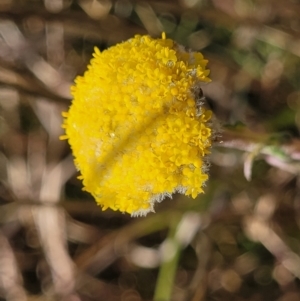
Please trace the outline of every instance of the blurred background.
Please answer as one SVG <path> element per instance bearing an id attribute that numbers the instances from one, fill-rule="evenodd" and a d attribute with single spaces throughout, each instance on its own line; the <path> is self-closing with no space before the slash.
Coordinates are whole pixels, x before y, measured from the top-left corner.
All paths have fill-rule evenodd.
<path id="1" fill-rule="evenodd" d="M 110 300 L 133 301 L 153 300 L 198 301 L 204 300 L 241 301 L 300 301 L 300 198 L 299 194 L 300 148 L 299 130 L 300 120 L 300 0 L 152 0 L 146 1 L 116 0 L 0 0 L 0 279 L 0 300 L 60 300 L 77 301 Z M 63 133 L 61 112 L 67 110 L 71 100 L 69 89 L 75 77 L 85 71 L 95 45 L 102 50 L 137 34 L 149 34 L 157 38 L 163 31 L 177 42 L 202 53 L 209 61 L 212 83 L 203 86 L 204 94 L 215 115 L 215 124 L 221 133 L 212 149 L 210 178 L 205 188 L 205 193 L 194 200 L 179 195 L 156 206 L 156 213 L 143 218 L 132 218 L 128 215 L 108 210 L 103 213 L 90 196 L 82 191 L 67 142 L 57 139 Z"/>

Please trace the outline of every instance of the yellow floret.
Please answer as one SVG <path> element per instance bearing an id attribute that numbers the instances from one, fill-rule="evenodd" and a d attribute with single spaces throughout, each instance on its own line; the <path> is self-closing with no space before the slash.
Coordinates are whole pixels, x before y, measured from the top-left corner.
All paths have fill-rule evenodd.
<path id="1" fill-rule="evenodd" d="M 134 215 L 144 215 L 153 210 L 154 203 L 175 192 L 182 192 L 195 198 L 202 190 L 203 184 L 207 179 L 206 169 L 204 156 L 209 153 L 211 142 L 211 131 L 210 126 L 211 112 L 202 107 L 198 98 L 201 82 L 209 82 L 207 66 L 207 62 L 200 53 L 187 51 L 163 34 L 161 39 L 154 39 L 149 36 L 137 36 L 101 52 L 96 47 L 91 62 L 83 76 L 78 76 L 72 89 L 73 101 L 68 113 L 63 113 L 66 135 L 62 136 L 68 140 L 75 158 L 75 164 L 80 172 L 85 190 L 91 193 L 103 210 L 109 208 Z"/>

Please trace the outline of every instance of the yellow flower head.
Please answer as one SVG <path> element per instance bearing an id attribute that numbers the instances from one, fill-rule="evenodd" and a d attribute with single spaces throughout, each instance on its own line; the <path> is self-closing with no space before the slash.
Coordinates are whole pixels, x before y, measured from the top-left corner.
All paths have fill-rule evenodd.
<path id="1" fill-rule="evenodd" d="M 208 177 L 205 159 L 211 145 L 211 131 L 210 127 L 211 111 L 206 110 L 202 105 L 200 97 L 200 83 L 210 81 L 206 67 L 207 62 L 200 53 L 188 51 L 163 34 L 161 39 L 154 39 L 149 36 L 136 35 L 135 37 L 101 52 L 97 47 L 85 74 L 76 78 L 75 84 L 72 88 L 73 101 L 68 113 L 63 113 L 66 135 L 60 138 L 68 140 L 73 152 L 76 166 L 80 172 L 85 190 L 91 193 L 103 210 L 109 208 L 132 214 L 133 216 L 144 215 L 153 210 L 154 203 L 177 192 L 195 197 L 203 192 L 202 187 Z"/>

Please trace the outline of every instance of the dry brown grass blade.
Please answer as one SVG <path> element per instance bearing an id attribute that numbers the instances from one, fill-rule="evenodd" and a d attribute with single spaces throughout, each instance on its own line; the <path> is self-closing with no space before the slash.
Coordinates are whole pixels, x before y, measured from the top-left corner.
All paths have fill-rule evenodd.
<path id="1" fill-rule="evenodd" d="M 7 301 L 27 301 L 27 294 L 23 286 L 23 282 L 22 277 L 18 267 L 14 252 L 9 243 L 7 239 L 0 230 L 0 285 L 3 296 Z"/>

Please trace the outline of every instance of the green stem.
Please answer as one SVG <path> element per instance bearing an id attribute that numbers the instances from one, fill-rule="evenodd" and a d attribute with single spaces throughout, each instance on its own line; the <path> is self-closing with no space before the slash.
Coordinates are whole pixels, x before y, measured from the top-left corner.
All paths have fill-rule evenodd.
<path id="1" fill-rule="evenodd" d="M 174 220 L 170 223 L 170 227 L 167 239 L 165 242 L 165 246 L 166 248 L 163 252 L 163 261 L 159 271 L 154 297 L 154 301 L 167 301 L 171 300 L 171 296 L 175 277 L 179 259 L 182 247 L 180 243 L 176 240 L 175 236 L 177 231 L 177 227 L 181 219 L 179 218 L 174 218 Z"/>

